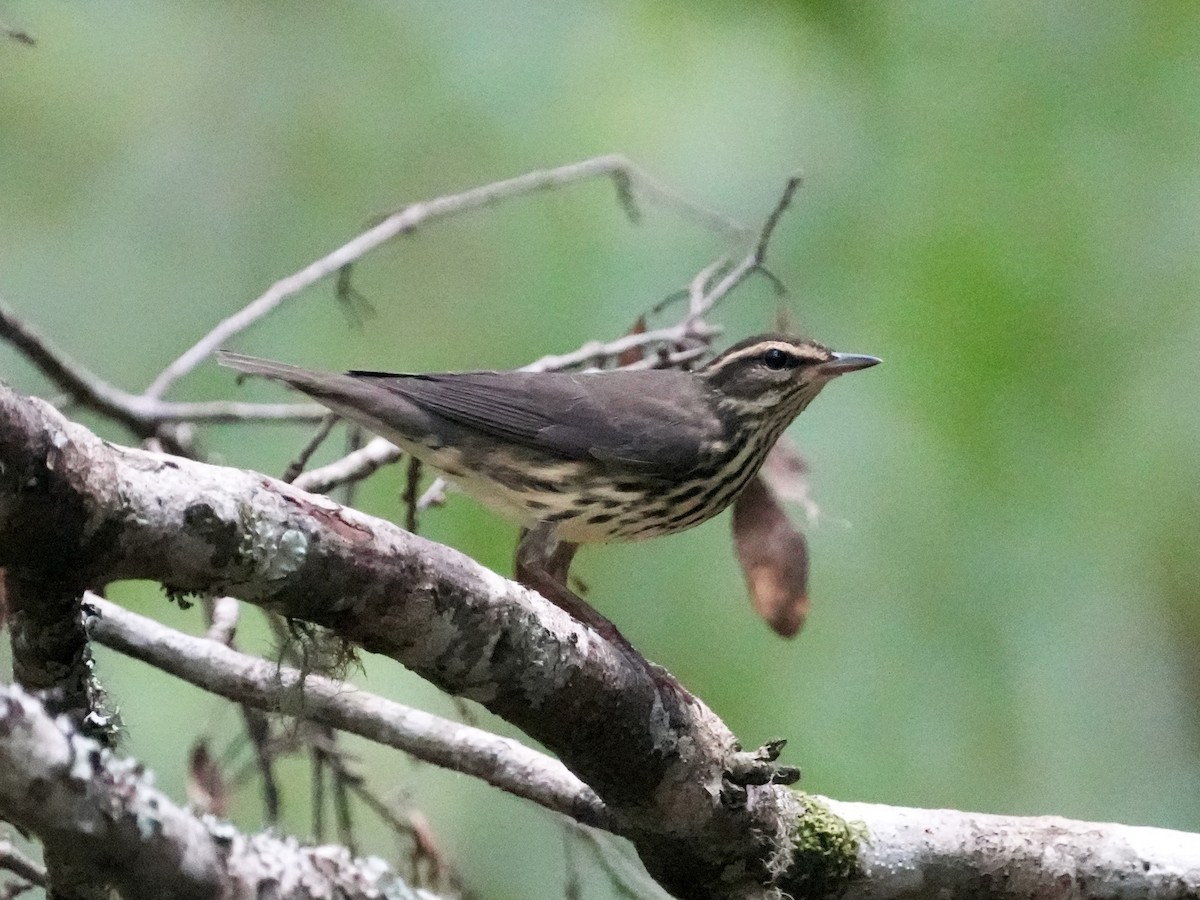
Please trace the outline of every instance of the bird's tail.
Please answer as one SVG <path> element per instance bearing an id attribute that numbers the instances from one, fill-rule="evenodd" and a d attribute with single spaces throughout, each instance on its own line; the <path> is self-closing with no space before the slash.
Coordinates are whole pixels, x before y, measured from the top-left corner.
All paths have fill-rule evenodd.
<path id="1" fill-rule="evenodd" d="M 215 354 L 216 361 L 221 365 L 247 374 L 269 378 L 286 382 L 302 390 L 307 386 L 316 386 L 318 380 L 328 377 L 328 374 L 311 371 L 295 366 L 226 350 L 218 350 Z"/>
<path id="2" fill-rule="evenodd" d="M 424 415 L 403 397 L 381 386 L 376 379 L 359 378 L 352 374 L 315 371 L 287 364 L 224 350 L 215 353 L 218 364 L 246 374 L 278 380 L 306 394 L 342 417 L 357 422 L 397 443 L 410 439 L 411 426 Z"/>

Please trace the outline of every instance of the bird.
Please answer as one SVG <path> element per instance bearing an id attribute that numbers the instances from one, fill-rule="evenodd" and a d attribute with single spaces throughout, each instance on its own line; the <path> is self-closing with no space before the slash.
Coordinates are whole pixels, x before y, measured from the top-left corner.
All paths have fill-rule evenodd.
<path id="1" fill-rule="evenodd" d="M 586 372 L 483 371 L 423 374 L 354 370 L 341 374 L 322 372 L 227 351 L 218 351 L 217 362 L 240 372 L 284 382 L 340 415 L 391 441 L 524 530 L 517 554 L 517 579 L 631 650 L 614 625 L 566 587 L 567 570 L 579 544 L 643 540 L 676 533 L 703 523 L 730 505 L 758 470 L 782 432 L 836 376 L 877 365 L 878 357 L 836 352 L 809 338 L 773 333 L 742 339 L 695 370 L 657 369 Z"/>

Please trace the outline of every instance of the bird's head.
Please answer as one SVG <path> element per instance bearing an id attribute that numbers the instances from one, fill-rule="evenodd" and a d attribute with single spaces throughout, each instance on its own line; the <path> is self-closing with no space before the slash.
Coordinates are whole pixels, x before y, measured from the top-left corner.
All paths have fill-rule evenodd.
<path id="1" fill-rule="evenodd" d="M 801 412 L 830 380 L 840 375 L 872 366 L 880 362 L 877 357 L 836 352 L 812 340 L 778 334 L 767 334 L 750 338 L 733 345 L 710 361 L 698 373 L 718 394 L 719 402 L 727 411 L 741 415 L 785 415 L 790 419 Z"/>

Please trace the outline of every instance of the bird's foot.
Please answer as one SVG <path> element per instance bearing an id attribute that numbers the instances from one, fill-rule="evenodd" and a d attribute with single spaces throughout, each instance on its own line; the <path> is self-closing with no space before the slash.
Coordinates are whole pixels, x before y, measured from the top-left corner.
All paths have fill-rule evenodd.
<path id="1" fill-rule="evenodd" d="M 664 702 L 675 696 L 686 705 L 694 705 L 696 700 L 670 672 L 646 659 L 623 635 L 616 626 L 567 586 L 569 565 L 577 548 L 575 544 L 554 540 L 542 527 L 525 533 L 518 547 L 515 569 L 516 580 L 537 592 L 581 623 L 588 626 L 617 649 L 633 664 L 645 672 Z"/>

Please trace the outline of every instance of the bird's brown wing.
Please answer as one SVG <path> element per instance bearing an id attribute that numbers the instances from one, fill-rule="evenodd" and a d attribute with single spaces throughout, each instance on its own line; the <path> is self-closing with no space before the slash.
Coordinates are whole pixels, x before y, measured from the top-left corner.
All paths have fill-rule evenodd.
<path id="1" fill-rule="evenodd" d="M 481 434 L 533 448 L 568 460 L 594 459 L 652 474 L 691 470 L 701 462 L 703 441 L 720 434 L 720 424 L 701 401 L 702 384 L 693 375 L 675 371 L 630 373 L 622 372 L 592 374 L 497 372 L 400 376 L 383 373 L 353 372 L 348 374 L 397 394 L 424 411 Z"/>

